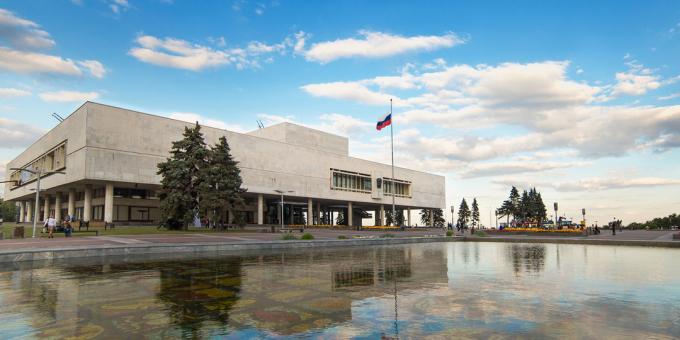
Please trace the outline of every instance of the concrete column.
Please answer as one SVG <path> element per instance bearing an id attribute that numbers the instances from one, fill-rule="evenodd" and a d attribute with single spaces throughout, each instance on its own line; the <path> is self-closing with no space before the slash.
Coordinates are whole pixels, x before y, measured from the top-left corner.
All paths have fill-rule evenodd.
<path id="1" fill-rule="evenodd" d="M 71 188 L 68 192 L 68 216 L 72 218 L 75 214 L 75 203 L 76 193 L 75 189 Z"/>
<path id="2" fill-rule="evenodd" d="M 26 201 L 24 205 L 24 211 L 23 215 L 24 217 L 23 222 L 31 222 L 33 221 L 34 209 L 34 205 L 33 201 Z"/>
<path id="3" fill-rule="evenodd" d="M 45 195 L 44 198 L 44 206 L 43 217 L 43 221 L 46 221 L 49 217 L 50 200 L 50 196 L 49 195 Z"/>
<path id="4" fill-rule="evenodd" d="M 227 211 L 228 217 L 228 224 L 233 224 L 234 222 L 234 215 L 233 210 L 229 210 Z"/>
<path id="5" fill-rule="evenodd" d="M 347 225 L 349 226 L 353 226 L 353 204 L 350 200 L 350 202 L 348 202 L 347 215 Z"/>
<path id="6" fill-rule="evenodd" d="M 61 213 L 61 192 L 57 192 L 55 196 L 55 219 L 58 223 L 60 222 L 62 218 Z"/>
<path id="7" fill-rule="evenodd" d="M 434 227 L 433 214 L 433 209 L 429 209 L 428 211 L 428 215 L 429 225 L 430 227 Z"/>
<path id="8" fill-rule="evenodd" d="M 307 211 L 307 225 L 310 226 L 313 224 L 313 202 L 311 198 L 308 198 Z"/>
<path id="9" fill-rule="evenodd" d="M 380 205 L 380 209 L 379 214 L 380 218 L 379 218 L 381 227 L 382 226 L 385 225 L 385 214 L 384 205 Z"/>
<path id="10" fill-rule="evenodd" d="M 19 211 L 19 218 L 18 222 L 22 223 L 26 221 L 25 217 L 26 209 L 26 202 L 22 201 L 20 201 L 18 205 Z"/>
<path id="11" fill-rule="evenodd" d="M 82 220 L 85 221 L 90 221 L 90 220 L 92 216 L 92 189 L 91 185 L 87 185 L 85 186 L 84 195 L 84 199 L 83 216 Z"/>
<path id="12" fill-rule="evenodd" d="M 114 188 L 113 183 L 107 183 L 105 186 L 104 212 L 104 223 L 113 223 L 113 211 L 114 203 L 113 205 L 114 198 L 113 196 L 114 192 Z"/>
<path id="13" fill-rule="evenodd" d="M 258 194 L 257 205 L 257 224 L 260 225 L 264 224 L 264 198 L 262 194 Z"/>
<path id="14" fill-rule="evenodd" d="M 317 202 L 316 211 L 316 220 L 315 224 L 323 224 L 321 220 L 321 203 L 319 202 Z"/>
<path id="15" fill-rule="evenodd" d="M 408 208 L 406 209 L 407 213 L 407 225 L 410 226 L 411 226 L 411 212 L 410 208 Z"/>

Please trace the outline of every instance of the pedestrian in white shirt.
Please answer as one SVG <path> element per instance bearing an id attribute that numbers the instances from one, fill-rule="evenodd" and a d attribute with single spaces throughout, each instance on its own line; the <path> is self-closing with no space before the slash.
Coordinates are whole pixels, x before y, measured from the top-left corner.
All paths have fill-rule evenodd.
<path id="1" fill-rule="evenodd" d="M 57 222 L 53 215 L 50 215 L 50 216 L 45 223 L 47 227 L 48 231 L 48 238 L 54 238 L 54 237 L 53 233 L 56 227 Z"/>

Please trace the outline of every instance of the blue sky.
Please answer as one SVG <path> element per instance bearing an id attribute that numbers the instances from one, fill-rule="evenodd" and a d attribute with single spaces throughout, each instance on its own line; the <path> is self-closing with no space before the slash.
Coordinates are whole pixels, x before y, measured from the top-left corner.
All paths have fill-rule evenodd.
<path id="1" fill-rule="evenodd" d="M 511 184 L 524 188 L 536 186 L 549 206 L 557 200 L 567 216 L 578 217 L 581 208 L 588 209 L 590 221 L 604 222 L 618 216 L 628 223 L 678 212 L 680 181 L 680 44 L 680 3 L 669 1 L 642 2 L 612 1 L 385 2 L 369 1 L 317 2 L 303 1 L 224 1 L 148 0 L 32 0 L 0 2 L 0 165 L 11 159 L 56 122 L 49 116 L 52 111 L 66 116 L 87 99 L 239 131 L 255 130 L 257 118 L 269 125 L 286 120 L 349 136 L 352 155 L 387 162 L 390 150 L 385 135 L 371 128 L 379 115 L 386 113 L 389 98 L 394 98 L 396 164 L 442 174 L 447 176 L 447 206 L 477 196 L 487 225 L 489 212 L 505 198 Z"/>

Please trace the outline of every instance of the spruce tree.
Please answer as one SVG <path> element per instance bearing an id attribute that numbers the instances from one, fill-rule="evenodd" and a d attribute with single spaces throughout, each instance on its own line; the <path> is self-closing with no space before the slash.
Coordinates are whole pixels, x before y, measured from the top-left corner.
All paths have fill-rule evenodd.
<path id="1" fill-rule="evenodd" d="M 480 221 L 480 214 L 478 204 L 476 200 L 476 198 L 473 198 L 471 217 L 472 215 L 472 226 L 475 227 L 479 227 Z"/>
<path id="2" fill-rule="evenodd" d="M 433 216 L 433 221 L 434 227 L 441 228 L 445 227 L 446 219 L 445 221 L 443 210 L 441 209 L 434 209 L 432 210 Z"/>
<path id="3" fill-rule="evenodd" d="M 225 219 L 225 213 L 227 211 L 235 217 L 233 222 L 240 225 L 244 224 L 243 218 L 235 218 L 242 217 L 237 210 L 245 204 L 242 195 L 246 190 L 241 188 L 242 180 L 238 166 L 238 162 L 233 159 L 226 137 L 222 136 L 216 144 L 209 150 L 208 155 L 207 165 L 202 173 L 203 179 L 201 190 L 201 211 L 205 212 L 213 223 L 223 223 Z"/>
<path id="4" fill-rule="evenodd" d="M 520 213 L 520 196 L 518 191 L 516 187 L 514 186 L 513 186 L 510 191 L 509 200 L 512 204 L 513 208 L 512 212 L 513 218 L 515 218 L 519 217 Z"/>
<path id="5" fill-rule="evenodd" d="M 469 223 L 471 213 L 470 212 L 468 205 L 465 199 L 463 198 L 459 207 L 458 212 L 458 223 L 461 227 L 462 228 L 466 228 L 468 221 Z"/>
<path id="6" fill-rule="evenodd" d="M 203 178 L 202 173 L 207 163 L 208 152 L 198 122 L 193 128 L 184 127 L 183 139 L 172 143 L 171 156 L 164 162 L 158 164 L 158 174 L 162 176 L 161 181 L 160 202 L 161 224 L 170 229 L 187 228 L 197 215 L 199 211 L 200 190 Z"/>

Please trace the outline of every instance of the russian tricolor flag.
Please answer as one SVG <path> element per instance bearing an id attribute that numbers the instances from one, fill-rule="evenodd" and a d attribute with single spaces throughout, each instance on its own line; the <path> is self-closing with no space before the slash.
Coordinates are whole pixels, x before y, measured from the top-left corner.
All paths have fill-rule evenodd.
<path id="1" fill-rule="evenodd" d="M 388 113 L 383 119 L 378 121 L 376 127 L 377 130 L 379 131 L 384 128 L 390 125 L 391 125 L 391 113 Z"/>

